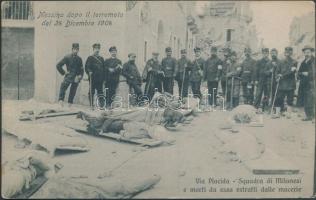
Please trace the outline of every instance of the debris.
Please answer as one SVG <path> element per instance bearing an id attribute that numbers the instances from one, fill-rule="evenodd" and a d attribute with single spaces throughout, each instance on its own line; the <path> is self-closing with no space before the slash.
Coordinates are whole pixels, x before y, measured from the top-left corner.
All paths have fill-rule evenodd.
<path id="1" fill-rule="evenodd" d="M 237 123 L 249 123 L 253 121 L 255 119 L 256 115 L 256 110 L 253 106 L 249 105 L 241 105 L 239 106 L 238 106 L 232 110 L 232 116 L 233 120 Z"/>
<path id="2" fill-rule="evenodd" d="M 153 175 L 153 176 L 146 178 L 129 179 L 128 177 L 122 177 L 118 178 L 115 176 L 110 176 L 105 179 L 96 177 L 96 178 L 75 179 L 67 178 L 53 178 L 48 181 L 39 191 L 34 194 L 31 198 L 41 199 L 52 198 L 56 199 L 63 198 L 71 198 L 94 199 L 96 198 L 101 199 L 110 199 L 117 198 L 121 199 L 126 198 L 131 198 L 137 194 L 143 191 L 150 189 L 160 181 L 160 176 Z"/>
<path id="3" fill-rule="evenodd" d="M 46 109 L 41 111 L 40 110 L 39 114 L 35 114 L 35 112 L 33 111 L 22 111 L 22 112 L 19 118 L 20 121 L 36 120 L 42 118 L 55 117 L 62 116 L 75 115 L 79 113 L 76 111 L 68 111 L 58 110 L 50 109 Z"/>

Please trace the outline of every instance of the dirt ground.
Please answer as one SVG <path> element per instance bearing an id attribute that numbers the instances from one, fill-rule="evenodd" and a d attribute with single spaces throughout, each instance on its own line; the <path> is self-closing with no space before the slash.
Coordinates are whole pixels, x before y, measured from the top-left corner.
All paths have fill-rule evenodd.
<path id="1" fill-rule="evenodd" d="M 88 144 L 90 151 L 81 153 L 69 153 L 51 157 L 52 162 L 61 163 L 64 167 L 54 176 L 59 177 L 96 177 L 103 174 L 122 175 L 137 178 L 149 176 L 155 174 L 161 176 L 160 182 L 151 189 L 139 194 L 134 198 L 167 198 L 180 197 L 184 198 L 197 197 L 205 198 L 228 197 L 311 197 L 313 188 L 313 182 L 315 139 L 315 124 L 311 122 L 303 122 L 300 117 L 305 115 L 300 110 L 292 114 L 291 118 L 284 117 L 277 119 L 272 119 L 267 114 L 263 115 L 264 127 L 248 127 L 239 125 L 233 128 L 238 131 L 234 133 L 219 128 L 229 117 L 230 111 L 218 111 L 199 113 L 190 124 L 181 125 L 178 130 L 170 133 L 177 141 L 172 145 L 148 148 L 78 133 Z M 219 150 L 223 142 L 218 136 L 222 134 L 231 135 L 246 133 L 264 145 L 263 153 L 257 159 L 231 160 L 227 155 Z M 229 188 L 249 187 L 254 185 L 242 184 L 237 180 L 244 179 L 250 180 L 259 179 L 267 180 L 267 177 L 284 178 L 300 178 L 302 183 L 298 186 L 304 188 L 299 192 L 261 192 L 257 193 L 229 191 Z M 22 110 L 46 108 L 44 106 L 57 107 L 57 105 L 39 103 L 32 101 L 3 101 L 2 119 L 3 129 L 7 123 L 20 123 L 17 118 Z M 14 147 L 18 141 L 12 137 L 2 134 L 2 164 L 23 154 L 24 149 Z M 297 169 L 300 173 L 293 175 L 254 175 L 252 171 L 253 167 L 267 169 Z M 81 122 L 73 116 L 38 119 L 36 123 L 47 123 L 59 126 Z M 249 140 L 245 139 L 238 140 L 238 147 L 241 151 L 251 154 L 256 146 L 249 144 Z M 229 179 L 230 184 L 208 184 L 209 178 L 220 179 Z M 204 184 L 195 182 L 198 178 L 206 180 Z M 209 192 L 210 187 L 216 188 L 217 192 Z M 269 159 L 269 152 L 273 152 L 274 158 Z M 268 184 L 254 184 L 259 188 Z M 78 106 L 72 109 L 82 108 Z M 206 192 L 202 187 L 206 187 Z"/>

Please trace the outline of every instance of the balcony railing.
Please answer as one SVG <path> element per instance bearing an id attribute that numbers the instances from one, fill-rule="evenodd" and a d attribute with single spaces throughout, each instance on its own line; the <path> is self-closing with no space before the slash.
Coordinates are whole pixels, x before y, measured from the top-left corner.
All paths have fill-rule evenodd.
<path id="1" fill-rule="evenodd" d="M 1 19 L 4 20 L 19 20 L 24 21 L 33 20 L 33 2 L 29 1 L 3 1 L 1 7 Z"/>

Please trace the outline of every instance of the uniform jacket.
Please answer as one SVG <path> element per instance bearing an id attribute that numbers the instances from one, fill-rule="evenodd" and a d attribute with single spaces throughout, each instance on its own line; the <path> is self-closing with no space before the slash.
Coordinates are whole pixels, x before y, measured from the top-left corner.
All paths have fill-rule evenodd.
<path id="1" fill-rule="evenodd" d="M 215 81 L 220 78 L 220 70 L 222 69 L 218 69 L 219 65 L 223 66 L 222 65 L 222 62 L 218 57 L 217 55 L 212 55 L 211 57 L 207 59 L 205 63 L 204 74 L 204 79 L 208 81 Z"/>
<path id="2" fill-rule="evenodd" d="M 200 58 L 195 59 L 192 63 L 192 67 L 190 75 L 190 81 L 197 82 L 201 81 L 202 80 L 204 76 L 203 72 L 205 67 L 205 63 L 204 59 L 200 57 Z"/>
<path id="3" fill-rule="evenodd" d="M 127 79 L 127 83 L 130 84 L 132 83 L 141 84 L 141 77 L 138 69 L 135 63 L 135 62 L 128 61 L 123 65 L 122 74 Z"/>
<path id="4" fill-rule="evenodd" d="M 256 62 L 256 66 L 255 71 L 254 80 L 260 82 L 262 84 L 269 84 L 269 80 L 271 80 L 272 70 L 271 72 L 272 66 L 270 59 L 268 59 L 262 58 Z"/>
<path id="5" fill-rule="evenodd" d="M 300 80 L 300 86 L 304 88 L 305 89 L 314 89 L 315 85 L 314 86 L 314 81 L 316 77 L 315 70 L 316 72 L 315 65 L 315 59 L 316 58 L 312 57 L 307 61 L 306 58 L 301 64 L 298 73 L 298 77 Z M 308 74 L 309 75 L 305 76 L 301 74 L 303 72 L 308 72 Z"/>
<path id="6" fill-rule="evenodd" d="M 188 80 L 189 78 L 189 73 L 192 68 L 192 63 L 189 59 L 185 58 L 180 58 L 177 62 L 176 68 L 175 72 L 176 70 L 176 75 L 175 79 L 179 81 L 182 81 L 184 76 L 184 80 Z M 185 71 L 185 75 L 184 73 Z"/>
<path id="7" fill-rule="evenodd" d="M 118 66 L 123 64 L 122 63 L 121 60 L 120 60 L 116 58 L 109 58 L 105 60 L 105 67 L 106 77 L 106 81 L 115 82 L 119 82 L 119 78 L 121 73 L 121 68 Z"/>
<path id="8" fill-rule="evenodd" d="M 292 71 L 291 68 L 293 67 L 297 68 L 297 61 L 291 58 L 285 58 L 285 59 L 281 61 L 280 65 L 278 66 L 276 70 L 276 74 L 278 74 L 282 75 L 282 76 L 279 82 L 279 89 L 282 90 L 292 90 L 296 88 L 295 71 Z"/>
<path id="9" fill-rule="evenodd" d="M 83 75 L 83 71 L 84 73 L 82 59 L 78 55 L 68 54 L 70 55 L 66 55 L 62 60 L 57 63 L 56 67 L 59 72 L 61 75 L 65 75 L 64 80 L 71 82 L 74 82 L 75 77 L 78 75 L 84 76 Z M 63 67 L 63 65 L 66 65 L 67 71 L 67 75 Z"/>
<path id="10" fill-rule="evenodd" d="M 153 75 L 155 79 L 156 78 L 160 78 L 158 79 L 162 78 L 162 74 L 161 65 L 160 66 L 159 61 L 155 61 L 154 59 L 149 59 L 151 60 L 148 60 L 144 69 L 142 76 L 144 82 L 145 82 L 149 81 L 150 75 Z"/>
<path id="11" fill-rule="evenodd" d="M 171 57 L 166 57 L 162 59 L 162 63 L 161 64 L 163 73 L 164 71 L 165 77 L 173 77 L 177 74 L 175 74 L 176 64 L 177 63 L 175 58 Z"/>
<path id="12" fill-rule="evenodd" d="M 229 67 L 230 63 L 231 62 L 229 58 L 225 58 L 222 62 L 222 70 L 219 70 L 219 72 L 221 80 L 225 81 L 226 80 L 226 76 L 227 68 Z"/>
<path id="13" fill-rule="evenodd" d="M 228 77 L 227 83 L 230 88 L 230 92 L 231 91 L 231 87 L 233 87 L 232 91 L 233 97 L 239 97 L 240 91 L 241 80 L 240 78 L 242 74 L 242 69 L 240 65 L 241 64 L 235 63 L 237 62 L 233 62 L 229 65 L 228 65 L 226 77 Z M 234 81 L 232 85 L 232 77 L 234 77 Z"/>
<path id="14" fill-rule="evenodd" d="M 246 57 L 244 61 L 242 62 L 240 66 L 242 71 L 241 78 L 242 78 L 242 82 L 251 82 L 255 80 L 255 72 L 256 62 L 253 58 L 249 57 Z"/>
<path id="15" fill-rule="evenodd" d="M 85 71 L 89 76 L 89 72 L 92 72 L 92 80 L 95 81 L 99 81 L 103 82 L 105 78 L 105 70 L 104 61 L 103 57 L 99 56 L 92 55 L 88 57 L 86 62 L 85 65 Z"/>

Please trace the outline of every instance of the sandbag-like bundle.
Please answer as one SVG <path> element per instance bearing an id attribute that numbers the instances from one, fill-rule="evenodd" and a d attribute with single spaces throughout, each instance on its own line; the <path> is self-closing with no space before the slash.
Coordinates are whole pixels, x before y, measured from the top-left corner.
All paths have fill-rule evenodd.
<path id="1" fill-rule="evenodd" d="M 11 198 L 25 190 L 29 189 L 31 182 L 35 180 L 39 176 L 43 176 L 46 172 L 46 171 L 50 170 L 50 165 L 46 157 L 45 153 L 32 151 L 28 153 L 23 157 L 11 163 L 5 164 L 2 175 L 2 195 L 6 198 Z"/>
<path id="2" fill-rule="evenodd" d="M 237 123 L 250 123 L 256 120 L 256 110 L 253 106 L 249 105 L 240 105 L 238 106 L 232 110 L 232 119 Z"/>
<path id="3" fill-rule="evenodd" d="M 158 125 L 153 125 L 149 127 L 148 132 L 149 136 L 153 139 L 155 139 L 163 142 L 167 144 L 171 144 L 175 142 L 175 140 L 169 133 L 166 129 L 165 127 Z"/>
<path id="4" fill-rule="evenodd" d="M 138 122 L 127 122 L 123 124 L 124 131 L 123 129 L 120 133 L 123 137 L 131 139 L 138 139 L 145 138 L 149 138 L 148 131 L 148 125 L 144 124 L 146 123 Z"/>

